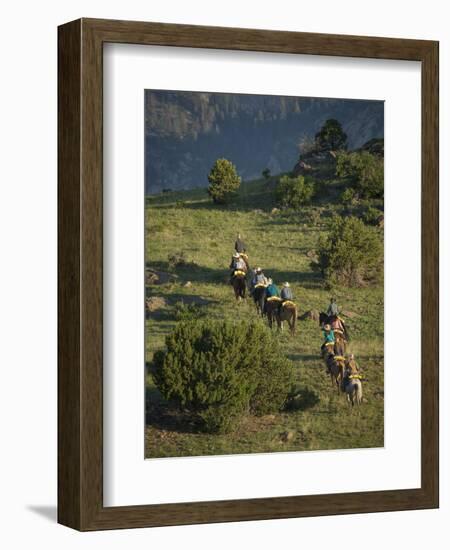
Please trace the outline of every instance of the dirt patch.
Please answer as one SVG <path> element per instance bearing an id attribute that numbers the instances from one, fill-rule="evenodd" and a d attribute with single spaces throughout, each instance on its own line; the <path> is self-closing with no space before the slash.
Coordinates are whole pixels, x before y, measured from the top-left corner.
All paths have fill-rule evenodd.
<path id="1" fill-rule="evenodd" d="M 318 310 L 310 310 L 305 312 L 298 318 L 301 320 L 314 320 L 312 321 L 318 322 L 319 320 L 320 314 Z"/>
<path id="2" fill-rule="evenodd" d="M 157 284 L 158 285 L 170 283 L 175 282 L 178 278 L 176 275 L 169 273 L 161 271 L 157 271 L 152 269 L 146 269 L 145 277 L 146 285 L 153 285 Z"/>
<path id="3" fill-rule="evenodd" d="M 163 308 L 167 306 L 167 303 L 165 299 L 166 298 L 155 296 L 154 297 L 150 297 L 146 299 L 146 308 L 149 313 L 156 311 Z"/>
<path id="4" fill-rule="evenodd" d="M 177 296 L 169 298 L 171 305 L 179 304 L 181 301 L 185 305 L 189 306 L 190 305 L 198 305 L 200 306 L 207 305 L 214 302 L 211 300 L 209 300 L 200 296 L 192 295 L 177 295 Z"/>
<path id="5" fill-rule="evenodd" d="M 361 317 L 360 315 L 354 312 L 348 311 L 343 311 L 340 313 L 344 316 L 349 318 L 350 319 Z"/>

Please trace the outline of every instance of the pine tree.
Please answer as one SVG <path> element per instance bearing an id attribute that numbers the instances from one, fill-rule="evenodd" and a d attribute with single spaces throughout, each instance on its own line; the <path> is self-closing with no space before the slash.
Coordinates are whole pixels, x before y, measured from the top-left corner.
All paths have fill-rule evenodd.
<path id="1" fill-rule="evenodd" d="M 239 187 L 242 179 L 238 176 L 236 168 L 232 162 L 224 158 L 216 159 L 208 177 L 209 184 L 208 192 L 215 203 L 223 204 L 229 201 L 229 200 Z"/>
<path id="2" fill-rule="evenodd" d="M 342 126 L 338 120 L 334 119 L 328 119 L 317 134 L 315 136 L 316 149 L 319 151 L 328 151 L 332 150 L 334 151 L 346 149 L 347 145 L 347 134 L 343 131 Z"/>

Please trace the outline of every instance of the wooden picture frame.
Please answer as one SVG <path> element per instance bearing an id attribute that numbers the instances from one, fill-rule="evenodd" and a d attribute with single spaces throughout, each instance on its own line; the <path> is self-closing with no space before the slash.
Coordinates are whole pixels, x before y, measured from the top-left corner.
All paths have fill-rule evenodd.
<path id="1" fill-rule="evenodd" d="M 89 19 L 82 19 L 60 26 L 58 34 L 58 233 L 58 292 L 59 310 L 58 335 L 58 522 L 81 531 L 172 525 L 435 508 L 438 504 L 438 43 L 431 41 L 318 34 Z M 422 69 L 422 258 L 421 487 L 416 489 L 203 502 L 111 507 L 103 506 L 103 488 L 102 291 L 103 264 L 102 259 L 102 48 L 106 42 L 366 58 L 420 61 Z"/>

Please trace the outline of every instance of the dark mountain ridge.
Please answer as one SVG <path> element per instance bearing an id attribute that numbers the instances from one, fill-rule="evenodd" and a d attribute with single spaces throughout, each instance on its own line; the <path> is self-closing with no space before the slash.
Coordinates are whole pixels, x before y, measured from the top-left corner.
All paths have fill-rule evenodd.
<path id="1" fill-rule="evenodd" d="M 162 91 L 145 90 L 145 182 L 147 194 L 154 194 L 166 189 L 188 189 L 208 186 L 207 176 L 214 161 L 221 156 L 232 160 L 243 180 L 258 177 L 266 166 L 274 173 L 292 170 L 301 151 L 300 142 L 312 138 L 328 118 L 335 118 L 339 120 L 348 136 L 349 148 L 358 148 L 371 139 L 384 137 L 384 103 L 380 101 L 311 98 L 194 92 Z"/>

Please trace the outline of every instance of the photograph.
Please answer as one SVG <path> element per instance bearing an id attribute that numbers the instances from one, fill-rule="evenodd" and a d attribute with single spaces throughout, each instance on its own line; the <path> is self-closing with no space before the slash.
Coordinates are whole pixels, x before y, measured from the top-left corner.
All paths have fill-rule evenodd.
<path id="1" fill-rule="evenodd" d="M 384 447 L 384 101 L 161 90 L 145 90 L 145 407 L 145 458 L 154 458 Z"/>

